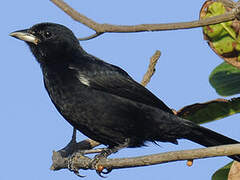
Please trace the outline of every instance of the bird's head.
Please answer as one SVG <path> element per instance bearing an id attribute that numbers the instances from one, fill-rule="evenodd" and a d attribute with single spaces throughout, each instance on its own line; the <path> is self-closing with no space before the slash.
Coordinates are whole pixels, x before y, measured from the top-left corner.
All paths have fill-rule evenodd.
<path id="1" fill-rule="evenodd" d="M 18 39 L 25 41 L 29 46 L 34 56 L 35 56 L 39 63 L 55 63 L 61 61 L 66 61 L 73 56 L 76 51 L 76 49 L 81 49 L 78 39 L 75 37 L 72 31 L 64 26 L 59 24 L 49 23 L 41 23 L 35 25 L 28 29 L 21 30 L 10 33 L 10 36 L 12 36 Z"/>

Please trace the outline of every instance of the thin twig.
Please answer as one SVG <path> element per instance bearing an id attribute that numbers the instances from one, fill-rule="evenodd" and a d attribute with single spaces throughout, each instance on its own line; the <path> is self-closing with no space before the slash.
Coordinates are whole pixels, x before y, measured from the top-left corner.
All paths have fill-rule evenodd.
<path id="1" fill-rule="evenodd" d="M 101 35 L 103 33 L 95 33 L 87 37 L 79 38 L 77 39 L 81 41 L 88 40 L 89 40 Z"/>
<path id="2" fill-rule="evenodd" d="M 239 13 L 240 9 L 238 8 L 234 8 L 233 10 L 222 15 L 212 17 L 205 19 L 188 22 L 173 23 L 161 24 L 149 24 L 131 25 L 133 26 L 125 25 L 100 24 L 96 22 L 75 10 L 62 0 L 49 0 L 52 2 L 66 13 L 75 20 L 85 25 L 90 28 L 96 32 L 96 34 L 80 39 L 86 40 L 94 38 L 104 33 L 116 32 L 123 33 L 150 31 L 160 31 L 169 30 L 186 29 L 200 27 L 219 23 L 228 21 L 233 20 L 236 18 Z M 228 0 L 222 0 L 224 4 L 229 4 L 236 5 L 231 3 L 232 2 Z"/>
<path id="3" fill-rule="evenodd" d="M 161 55 L 161 52 L 158 50 L 157 50 L 154 55 L 150 58 L 150 61 L 147 72 L 145 74 L 141 82 L 142 85 L 145 86 L 148 84 L 155 71 L 155 67 L 157 62 Z"/>

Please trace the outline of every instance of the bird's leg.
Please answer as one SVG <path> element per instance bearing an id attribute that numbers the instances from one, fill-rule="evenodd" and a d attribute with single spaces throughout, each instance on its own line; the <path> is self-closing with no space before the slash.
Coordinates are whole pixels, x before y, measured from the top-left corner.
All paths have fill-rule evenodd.
<path id="1" fill-rule="evenodd" d="M 74 153 L 75 150 L 77 145 L 76 138 L 76 130 L 74 127 L 73 132 L 72 138 L 71 140 L 65 147 L 58 151 L 61 155 L 62 157 L 66 157 Z"/>
<path id="2" fill-rule="evenodd" d="M 101 153 L 102 151 L 102 149 L 92 149 L 95 147 L 101 144 L 93 140 L 89 139 L 84 140 L 79 142 L 76 141 L 76 130 L 74 127 L 73 132 L 72 138 L 71 140 L 67 145 L 67 146 L 58 151 L 61 155 L 63 157 L 67 157 L 73 155 L 75 153 L 80 153 L 84 155 L 85 154 L 97 153 Z"/>
<path id="3" fill-rule="evenodd" d="M 76 128 L 73 128 L 73 132 L 71 141 L 69 142 L 72 143 L 76 143 L 76 132 L 77 132 Z"/>
<path id="4" fill-rule="evenodd" d="M 112 154 L 117 152 L 121 149 L 125 148 L 129 146 L 130 140 L 128 139 L 126 139 L 124 143 L 117 146 L 111 147 L 113 148 L 108 148 L 102 149 L 102 152 L 94 157 L 94 158 L 91 163 L 92 168 L 96 169 L 97 172 L 99 176 L 104 177 L 100 174 L 104 173 L 102 174 L 107 174 L 112 171 L 110 170 L 112 169 L 107 169 L 107 172 L 100 171 L 98 170 L 98 166 L 97 166 L 99 161 L 101 161 L 101 160 L 106 158 Z"/>

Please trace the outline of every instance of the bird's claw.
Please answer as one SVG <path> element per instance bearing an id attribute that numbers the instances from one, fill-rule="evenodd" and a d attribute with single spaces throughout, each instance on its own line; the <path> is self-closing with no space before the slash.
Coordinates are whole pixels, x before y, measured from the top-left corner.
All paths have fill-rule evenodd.
<path id="1" fill-rule="evenodd" d="M 103 168 L 107 171 L 102 171 L 103 174 L 109 174 L 112 170 L 113 169 Z"/>
<path id="2" fill-rule="evenodd" d="M 101 177 L 106 178 L 106 176 L 101 175 L 103 174 L 108 174 L 113 170 L 111 169 L 105 168 L 101 165 L 99 165 L 96 170 L 97 174 Z M 105 170 L 107 171 L 102 171 Z"/>
<path id="3" fill-rule="evenodd" d="M 107 158 L 107 154 L 104 152 L 101 153 L 96 155 L 93 159 L 91 163 L 91 167 L 94 169 L 98 170 L 100 168 L 98 167 L 97 166 L 98 162 L 102 160 L 102 159 L 106 159 Z M 101 171 L 104 169 L 100 170 Z"/>
<path id="4" fill-rule="evenodd" d="M 91 166 L 94 170 L 95 168 L 97 173 L 100 177 L 105 178 L 107 177 L 102 175 L 104 174 L 108 174 L 113 170 L 111 169 L 105 168 L 101 165 L 97 164 L 103 159 L 106 159 L 109 154 L 107 151 L 105 151 L 95 156 L 91 163 Z M 107 171 L 102 171 L 105 170 Z"/>
<path id="5" fill-rule="evenodd" d="M 80 175 L 78 169 L 77 171 L 73 171 L 75 175 L 78 175 L 76 176 L 83 178 L 87 176 Z"/>
<path id="6" fill-rule="evenodd" d="M 73 156 L 72 154 L 70 158 L 69 156 L 68 165 L 68 169 L 73 172 L 75 172 L 73 173 L 79 177 L 83 178 L 87 176 L 80 175 L 79 173 L 79 169 L 73 164 L 75 163 L 73 163 L 75 158 L 78 158 L 76 157 L 80 155 L 81 156 L 83 155 L 80 153 L 74 153 Z"/>
<path id="7" fill-rule="evenodd" d="M 103 173 L 104 175 L 104 173 L 97 170 L 96 171 L 97 173 L 100 177 L 105 178 L 107 177 L 102 175 Z"/>

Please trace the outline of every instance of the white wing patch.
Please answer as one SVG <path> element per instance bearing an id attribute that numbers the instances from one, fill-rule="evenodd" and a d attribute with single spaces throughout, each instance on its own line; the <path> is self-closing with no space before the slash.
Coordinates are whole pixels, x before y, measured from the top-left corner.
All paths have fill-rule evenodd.
<path id="1" fill-rule="evenodd" d="M 87 86 L 90 86 L 90 82 L 83 74 L 79 73 L 78 73 L 77 77 L 81 83 Z"/>
<path id="2" fill-rule="evenodd" d="M 81 83 L 87 86 L 90 86 L 90 81 L 86 78 L 87 77 L 82 74 L 83 73 L 78 72 L 76 76 Z M 70 65 L 68 68 L 71 69 L 76 70 L 76 68 L 74 68 L 74 67 Z"/>

